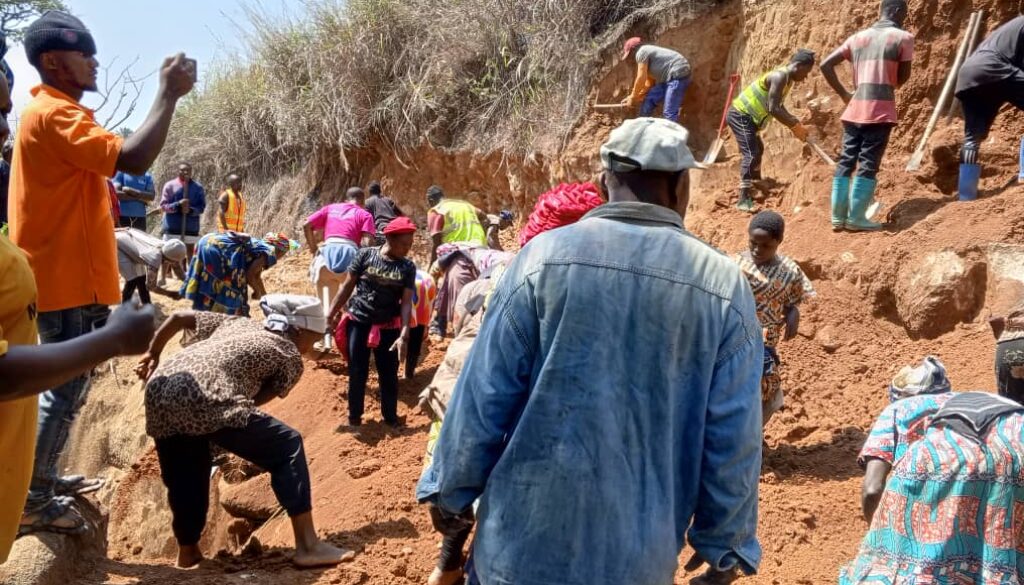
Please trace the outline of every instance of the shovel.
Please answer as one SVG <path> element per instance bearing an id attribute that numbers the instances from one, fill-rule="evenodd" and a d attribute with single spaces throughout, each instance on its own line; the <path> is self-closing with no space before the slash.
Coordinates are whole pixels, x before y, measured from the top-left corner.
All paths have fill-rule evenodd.
<path id="1" fill-rule="evenodd" d="M 590 108 L 597 110 L 620 110 L 626 108 L 627 106 L 620 104 L 593 104 Z"/>
<path id="2" fill-rule="evenodd" d="M 808 136 L 807 144 L 811 146 L 812 150 L 825 162 L 831 166 L 836 166 L 835 161 L 831 158 L 814 138 Z"/>
<path id="3" fill-rule="evenodd" d="M 708 165 L 713 164 L 717 159 L 724 142 L 723 134 L 726 123 L 727 113 L 733 98 L 734 92 L 737 84 L 740 78 L 739 74 L 734 73 L 730 77 L 730 85 L 727 99 L 724 108 L 717 136 L 703 160 L 703 164 Z"/>

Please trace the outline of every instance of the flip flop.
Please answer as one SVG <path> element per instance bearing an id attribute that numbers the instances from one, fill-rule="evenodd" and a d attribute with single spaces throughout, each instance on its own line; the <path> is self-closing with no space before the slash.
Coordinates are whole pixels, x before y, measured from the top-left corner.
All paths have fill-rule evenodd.
<path id="1" fill-rule="evenodd" d="M 57 480 L 54 487 L 54 493 L 59 496 L 73 496 L 91 493 L 100 490 L 105 484 L 105 480 L 101 478 L 87 478 L 82 475 L 63 476 Z"/>
<path id="2" fill-rule="evenodd" d="M 17 536 L 20 537 L 39 532 L 47 532 L 70 535 L 78 535 L 88 532 L 89 526 L 85 518 L 74 509 L 73 505 L 74 499 L 67 497 L 58 497 L 53 499 L 41 510 L 35 513 L 36 519 L 28 524 L 19 524 Z M 74 523 L 70 526 L 59 526 L 54 523 L 61 518 L 66 518 Z"/>

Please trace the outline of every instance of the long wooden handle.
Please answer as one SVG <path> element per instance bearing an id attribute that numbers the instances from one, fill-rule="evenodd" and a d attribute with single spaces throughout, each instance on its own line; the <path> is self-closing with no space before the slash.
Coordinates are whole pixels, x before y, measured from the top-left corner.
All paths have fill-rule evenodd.
<path id="1" fill-rule="evenodd" d="M 975 12 L 971 16 L 966 30 L 953 65 L 949 72 L 944 86 L 921 141 L 918 147 L 918 151 L 923 151 L 937 123 L 938 119 L 945 107 L 954 87 L 960 68 L 965 57 L 970 40 L 973 28 L 980 18 L 979 13 Z"/>
<path id="2" fill-rule="evenodd" d="M 620 104 L 595 104 L 590 107 L 596 110 L 616 110 L 625 108 L 627 106 Z"/>

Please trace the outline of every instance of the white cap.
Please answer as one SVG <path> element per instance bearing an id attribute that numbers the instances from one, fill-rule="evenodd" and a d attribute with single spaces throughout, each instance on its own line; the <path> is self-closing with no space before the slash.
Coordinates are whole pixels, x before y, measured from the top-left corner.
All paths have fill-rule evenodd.
<path id="1" fill-rule="evenodd" d="M 689 132 L 679 124 L 663 118 L 645 118 L 629 119 L 612 131 L 607 142 L 600 149 L 601 160 L 605 169 L 613 172 L 622 173 L 638 171 L 653 171 L 674 172 L 695 168 L 702 169 L 707 167 L 696 161 L 687 145 Z"/>
<path id="2" fill-rule="evenodd" d="M 164 242 L 161 249 L 162 254 L 168 261 L 175 262 L 180 262 L 186 258 L 187 254 L 187 250 L 186 245 L 180 240 L 176 239 L 172 239 Z"/>
<path id="3" fill-rule="evenodd" d="M 309 296 L 286 294 L 270 294 L 262 297 L 260 306 L 266 317 L 264 324 L 270 331 L 281 331 L 289 327 L 295 327 L 321 333 L 325 333 L 327 329 L 327 322 L 322 304 L 317 298 Z"/>

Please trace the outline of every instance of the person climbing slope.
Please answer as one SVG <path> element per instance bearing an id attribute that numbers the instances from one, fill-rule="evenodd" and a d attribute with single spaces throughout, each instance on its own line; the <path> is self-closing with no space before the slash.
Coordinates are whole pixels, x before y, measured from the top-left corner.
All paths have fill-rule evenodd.
<path id="1" fill-rule="evenodd" d="M 979 154 L 981 144 L 985 141 L 1003 105 L 1009 103 L 1019 110 L 1024 110 L 1024 14 L 1000 26 L 983 41 L 974 53 L 967 58 L 959 71 L 955 94 L 962 104 L 964 120 L 964 140 L 961 152 L 959 191 L 962 199 L 976 199 L 981 170 Z"/>
<path id="2" fill-rule="evenodd" d="M 434 185 L 429 188 L 426 195 L 428 207 L 428 227 L 431 238 L 431 265 L 437 258 L 437 247 L 445 243 L 465 243 L 485 248 L 488 244 L 484 227 L 488 221 L 485 213 L 471 204 L 462 200 L 447 198 L 441 187 Z"/>
<path id="3" fill-rule="evenodd" d="M 366 188 L 368 196 L 365 202 L 365 209 L 372 214 L 376 230 L 375 245 L 383 245 L 386 240 L 383 234 L 383 229 L 393 220 L 400 216 L 406 215 L 391 197 L 383 193 L 381 183 L 375 180 L 370 182 Z"/>
<path id="4" fill-rule="evenodd" d="M 727 115 L 727 122 L 735 138 L 742 157 L 740 168 L 741 178 L 737 208 L 743 211 L 754 212 L 754 204 L 751 192 L 754 181 L 761 180 L 761 167 L 764 151 L 764 145 L 760 134 L 774 118 L 789 128 L 800 141 L 807 141 L 809 134 L 807 128 L 785 108 L 784 102 L 795 84 L 806 79 L 815 64 L 815 53 L 807 49 L 799 49 L 785 66 L 763 74 L 746 88 L 732 103 Z"/>
<path id="5" fill-rule="evenodd" d="M 356 553 L 331 546 L 317 536 L 313 521 L 309 471 L 300 433 L 257 408 L 276 398 L 285 398 L 301 377 L 304 368 L 302 356 L 311 353 L 314 342 L 322 338 L 327 326 L 321 302 L 313 297 L 274 294 L 263 297 L 260 306 L 266 317 L 263 322 L 207 312 L 177 311 L 161 326 L 135 371 L 145 382 L 146 433 L 153 438 L 172 516 L 172 529 L 178 545 L 177 567 L 194 567 L 204 558 L 198 544 L 207 519 L 212 447 L 217 446 L 270 472 L 273 493 L 290 518 L 296 546 L 293 562 L 300 567 L 334 565 L 353 558 Z M 185 332 L 182 351 L 162 361 L 166 344 L 179 332 Z"/>
<path id="6" fill-rule="evenodd" d="M 349 266 L 358 253 L 360 246 L 369 246 L 374 244 L 376 230 L 373 216 L 364 208 L 365 194 L 360 187 L 352 187 L 347 190 L 344 202 L 328 204 L 307 218 L 303 228 L 308 248 L 313 258 L 310 267 L 310 278 L 319 296 L 326 287 L 329 298 L 333 299 L 346 276 Z"/>
<path id="7" fill-rule="evenodd" d="M 872 202 L 877 184 L 876 177 L 892 131 L 898 120 L 894 91 L 909 80 L 914 49 L 914 35 L 902 29 L 908 13 L 907 0 L 882 0 L 880 19 L 872 26 L 853 35 L 823 61 L 820 67 L 825 79 L 847 105 L 842 117 L 844 130 L 843 149 L 837 163 L 831 195 L 831 221 L 833 230 L 872 231 L 880 229 L 882 225 L 867 219 L 866 213 Z M 855 91 L 849 92 L 836 75 L 836 66 L 844 60 L 852 62 Z M 851 178 L 856 168 L 857 174 L 853 179 L 851 193 Z"/>
<path id="8" fill-rule="evenodd" d="M 651 116 L 659 105 L 663 105 L 663 117 L 674 122 L 679 122 L 680 108 L 691 81 L 691 67 L 686 58 L 674 50 L 644 43 L 640 37 L 633 37 L 624 42 L 622 60 L 633 56 L 637 64 L 637 72 L 631 93 L 621 102 L 623 106 L 632 107 L 641 104 L 638 116 L 645 117 Z"/>
<path id="9" fill-rule="evenodd" d="M 757 307 L 757 315 L 764 334 L 764 353 L 761 389 L 762 425 L 766 425 L 773 415 L 783 406 L 784 400 L 780 373 L 781 363 L 777 351 L 778 342 L 794 338 L 798 332 L 800 316 L 798 305 L 804 300 L 815 296 L 813 285 L 793 259 L 777 253 L 784 237 L 785 222 L 782 216 L 773 211 L 761 211 L 751 219 L 748 230 L 750 248 L 734 257 L 751 287 Z"/>

